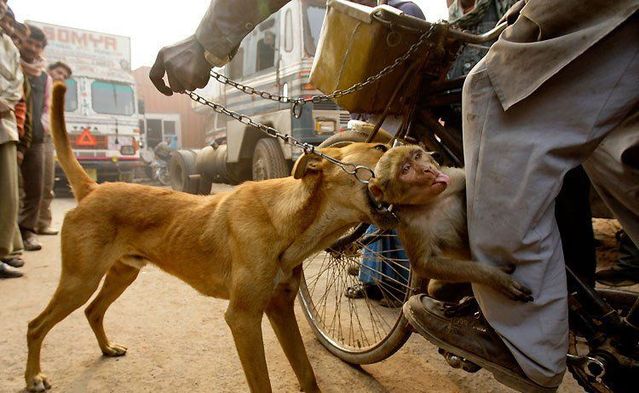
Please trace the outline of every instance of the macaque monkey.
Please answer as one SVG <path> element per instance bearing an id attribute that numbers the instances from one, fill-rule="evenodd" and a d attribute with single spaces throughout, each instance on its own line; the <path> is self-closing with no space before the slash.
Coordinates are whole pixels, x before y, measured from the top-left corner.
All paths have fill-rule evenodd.
<path id="1" fill-rule="evenodd" d="M 531 291 L 509 275 L 514 269 L 514 265 L 495 267 L 479 263 L 470 259 L 466 215 L 465 173 L 462 168 L 440 167 L 431 155 L 415 144 L 391 148 L 384 154 L 375 167 L 375 176 L 369 184 L 369 190 L 377 201 L 393 204 L 399 216 L 400 222 L 398 227 L 399 237 L 408 254 L 413 271 L 420 277 L 451 282 L 471 282 L 489 286 L 512 299 L 522 301 L 532 301 Z"/>

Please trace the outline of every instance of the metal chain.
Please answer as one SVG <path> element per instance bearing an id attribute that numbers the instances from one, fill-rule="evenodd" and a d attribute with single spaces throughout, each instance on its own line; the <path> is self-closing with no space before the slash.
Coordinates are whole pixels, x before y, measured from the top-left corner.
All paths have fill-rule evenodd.
<path id="1" fill-rule="evenodd" d="M 226 76 L 215 71 L 211 70 L 210 75 L 220 83 L 231 86 L 249 95 L 256 95 L 262 98 L 283 103 L 290 103 L 294 105 L 302 105 L 309 102 L 318 103 L 331 100 L 337 98 L 359 91 L 376 82 L 380 79 L 393 72 L 413 55 L 431 36 L 435 29 L 435 25 L 432 25 L 429 29 L 421 35 L 417 42 L 411 45 L 405 54 L 395 59 L 393 63 L 385 67 L 376 74 L 369 77 L 365 80 L 357 83 L 345 89 L 337 90 L 330 94 L 326 95 L 317 95 L 309 97 L 292 97 L 284 96 L 256 89 L 250 86 L 245 85 L 231 79 Z"/>
<path id="2" fill-rule="evenodd" d="M 190 91 L 185 93 L 194 101 L 200 104 L 205 105 L 211 108 L 216 112 L 230 117 L 244 124 L 255 128 L 265 133 L 270 136 L 281 140 L 285 143 L 301 148 L 305 154 L 315 154 L 338 166 L 346 173 L 353 176 L 360 182 L 367 185 L 374 176 L 373 170 L 365 166 L 342 162 L 317 150 L 315 146 L 309 143 L 300 141 L 292 136 L 278 132 L 275 128 L 266 125 L 255 121 L 249 117 L 240 113 L 227 109 L 224 106 L 208 100 L 194 92 Z"/>
<path id="3" fill-rule="evenodd" d="M 335 91 L 327 95 L 318 95 L 310 97 L 288 97 L 259 90 L 230 79 L 226 76 L 211 70 L 210 75 L 220 83 L 231 86 L 249 95 L 256 95 L 266 99 L 284 103 L 293 103 L 293 114 L 297 117 L 301 114 L 302 106 L 309 102 L 317 103 L 341 97 L 361 90 L 396 70 L 402 64 L 410 58 L 431 36 L 435 28 L 434 24 L 420 36 L 419 40 L 412 45 L 405 54 L 399 57 L 391 64 L 385 67 L 376 74 L 345 89 Z M 184 92 L 194 101 L 211 108 L 216 112 L 230 117 L 246 125 L 256 128 L 270 136 L 281 140 L 285 143 L 301 148 L 305 154 L 315 154 L 340 167 L 344 172 L 355 177 L 360 182 L 367 185 L 374 176 L 374 170 L 365 166 L 342 162 L 321 152 L 315 150 L 315 146 L 309 143 L 300 141 L 290 135 L 280 133 L 274 128 L 255 121 L 243 114 L 228 109 L 222 105 L 208 100 L 193 91 Z"/>

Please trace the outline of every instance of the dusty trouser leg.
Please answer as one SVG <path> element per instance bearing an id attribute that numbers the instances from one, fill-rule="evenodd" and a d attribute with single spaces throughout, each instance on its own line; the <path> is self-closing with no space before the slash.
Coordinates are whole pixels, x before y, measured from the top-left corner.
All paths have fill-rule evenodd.
<path id="1" fill-rule="evenodd" d="M 44 186 L 43 178 L 44 176 L 44 143 L 37 143 L 32 145 L 27 151 L 21 167 L 23 182 L 24 195 L 22 208 L 19 215 L 19 224 L 20 228 L 23 233 L 23 238 L 30 233 L 35 233 L 37 224 Z"/>
<path id="2" fill-rule="evenodd" d="M 51 227 L 52 219 L 51 204 L 54 198 L 54 194 L 53 189 L 55 181 L 55 171 L 54 148 L 50 135 L 45 135 L 45 139 L 43 143 L 44 147 L 44 159 L 43 164 L 44 168 L 43 185 L 43 191 L 41 203 L 39 208 L 38 219 L 36 226 L 36 231 L 41 231 L 49 229 Z"/>
<path id="3" fill-rule="evenodd" d="M 463 107 L 464 142 L 468 195 L 468 220 L 471 249 L 475 259 L 482 263 L 497 265 L 513 262 L 517 267 L 513 275 L 533 291 L 534 301 L 530 303 L 513 302 L 491 289 L 478 285 L 472 286 L 488 321 L 503 339 L 528 377 L 541 385 L 552 387 L 560 383 L 564 372 L 568 330 L 565 269 L 559 234 L 554 216 L 554 200 L 558 193 L 565 173 L 588 158 L 602 139 L 620 124 L 631 112 L 637 103 L 639 64 L 637 58 L 638 44 L 635 38 L 636 20 L 633 17 L 549 80 L 532 95 L 504 112 L 491 84 L 483 61 L 477 65 L 465 83 Z"/>
<path id="4" fill-rule="evenodd" d="M 619 221 L 626 232 L 635 244 L 639 244 L 639 107 L 635 107 L 631 114 L 600 143 L 598 147 L 583 165 L 597 191 Z"/>
<path id="5" fill-rule="evenodd" d="M 0 191 L 0 230 L 0 257 L 6 257 L 10 255 L 17 244 L 14 240 L 15 231 L 18 215 L 18 172 L 16 154 L 16 142 L 7 142 L 0 144 Z"/>

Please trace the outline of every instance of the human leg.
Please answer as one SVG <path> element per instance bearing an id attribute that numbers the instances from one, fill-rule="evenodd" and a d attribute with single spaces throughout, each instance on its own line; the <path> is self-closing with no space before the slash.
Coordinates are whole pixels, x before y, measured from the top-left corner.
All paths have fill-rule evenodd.
<path id="1" fill-rule="evenodd" d="M 53 190 L 55 177 L 54 147 L 50 137 L 45 137 L 44 146 L 44 159 L 43 163 L 44 167 L 44 174 L 43 195 L 39 210 L 39 214 L 36 229 L 38 234 L 57 234 L 57 230 L 51 228 L 52 217 L 51 208 L 51 204 L 54 198 L 54 194 Z"/>
<path id="2" fill-rule="evenodd" d="M 0 194 L 0 258 L 10 257 L 14 247 L 15 226 L 17 221 L 18 211 L 18 186 L 17 173 L 16 142 L 7 142 L 0 145 L 0 190 L 3 190 Z M 20 272 L 12 269 L 12 267 L 0 261 L 0 278 L 11 278 L 23 276 Z"/>
<path id="3" fill-rule="evenodd" d="M 40 206 L 42 200 L 44 185 L 43 179 L 44 173 L 44 144 L 38 143 L 32 145 L 26 152 L 21 168 L 23 183 L 24 195 L 22 208 L 20 212 L 19 224 L 26 250 L 35 250 L 39 249 L 37 239 L 35 235 Z"/>
<path id="4" fill-rule="evenodd" d="M 513 263 L 518 266 L 513 276 L 533 290 L 534 302 L 525 304 L 509 301 L 488 288 L 474 284 L 474 290 L 488 321 L 500 335 L 528 376 L 543 386 L 556 386 L 561 380 L 565 367 L 567 332 L 566 282 L 560 237 L 554 217 L 554 201 L 565 173 L 589 157 L 598 144 L 627 116 L 637 101 L 636 92 L 638 69 L 636 40 L 631 40 L 637 21 L 631 19 L 548 81 L 533 95 L 504 112 L 481 62 L 467 80 L 464 91 L 464 143 L 468 193 L 468 218 L 470 242 L 473 255 L 479 262 L 492 264 Z M 581 98 L 577 105 L 575 97 Z"/>

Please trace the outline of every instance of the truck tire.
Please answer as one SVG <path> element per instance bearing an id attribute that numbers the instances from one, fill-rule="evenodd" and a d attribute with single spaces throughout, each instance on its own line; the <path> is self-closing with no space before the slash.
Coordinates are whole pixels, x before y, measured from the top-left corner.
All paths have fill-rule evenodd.
<path id="1" fill-rule="evenodd" d="M 286 177 L 290 175 L 290 171 L 281 149 L 279 142 L 275 139 L 271 138 L 263 138 L 258 141 L 254 151 L 252 166 L 252 178 L 256 181 L 269 179 Z"/>
<path id="2" fill-rule="evenodd" d="M 172 153 L 169 165 L 169 169 L 170 183 L 173 190 L 195 194 L 196 194 L 198 190 L 197 184 L 188 177 L 196 174 L 196 153 L 192 150 L 177 150 Z"/>

